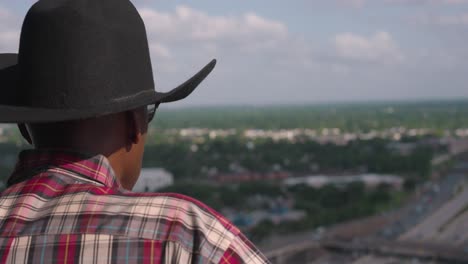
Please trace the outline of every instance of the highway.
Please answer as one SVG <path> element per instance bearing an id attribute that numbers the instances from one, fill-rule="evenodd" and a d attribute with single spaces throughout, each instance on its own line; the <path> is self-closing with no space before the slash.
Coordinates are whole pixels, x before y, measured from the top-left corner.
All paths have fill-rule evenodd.
<path id="1" fill-rule="evenodd" d="M 398 239 L 404 241 L 437 241 L 460 245 L 467 243 L 468 223 L 467 219 L 468 215 L 468 186 L 462 192 L 445 204 L 433 214 L 404 234 Z M 462 230 L 467 230 L 464 232 L 459 232 Z"/>
<path id="2" fill-rule="evenodd" d="M 379 238 L 392 239 L 398 239 L 404 234 L 428 218 L 452 199 L 457 189 L 464 184 L 466 177 L 464 174 L 458 173 L 451 173 L 441 179 L 427 183 L 424 187 L 419 190 L 419 194 L 408 202 L 405 206 L 395 212 L 388 213 L 390 214 L 396 214 L 395 220 L 376 234 Z"/>
<path id="3" fill-rule="evenodd" d="M 306 232 L 301 234 L 273 239 L 274 243 L 270 243 L 264 250 L 273 263 L 351 263 L 360 264 L 371 263 L 375 264 L 396 263 L 414 263 L 409 261 L 413 259 L 418 259 L 419 263 L 468 263 L 468 180 L 465 170 L 450 173 L 446 176 L 428 183 L 420 189 L 418 194 L 402 208 L 382 215 L 329 227 L 327 231 L 318 237 L 316 232 Z M 298 257 L 303 258 L 297 262 Z"/>

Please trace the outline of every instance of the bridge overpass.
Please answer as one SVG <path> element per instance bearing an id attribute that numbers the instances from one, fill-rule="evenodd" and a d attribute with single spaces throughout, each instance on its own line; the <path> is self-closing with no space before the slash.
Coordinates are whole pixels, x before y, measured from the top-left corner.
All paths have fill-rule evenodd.
<path id="1" fill-rule="evenodd" d="M 325 253 L 324 250 L 328 253 L 337 253 L 358 256 L 369 255 L 389 257 L 396 257 L 400 259 L 411 259 L 416 258 L 420 260 L 435 261 L 438 263 L 468 263 L 468 253 L 463 248 L 450 245 L 424 242 L 398 241 L 392 241 L 373 239 L 362 241 L 356 241 L 352 242 L 333 239 L 334 240 L 314 241 L 305 241 L 297 243 L 278 249 L 266 252 L 266 256 L 275 264 L 287 264 L 292 263 L 291 258 L 297 258 L 298 254 L 302 256 L 302 263 L 314 263 L 314 259 Z M 354 264 L 359 264 L 362 262 L 358 260 Z"/>

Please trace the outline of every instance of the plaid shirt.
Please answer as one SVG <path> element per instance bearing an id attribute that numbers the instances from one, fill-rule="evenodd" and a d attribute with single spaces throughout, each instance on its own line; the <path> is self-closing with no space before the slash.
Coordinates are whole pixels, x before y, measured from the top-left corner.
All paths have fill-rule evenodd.
<path id="1" fill-rule="evenodd" d="M 100 155 L 92 157 L 67 152 L 27 150 L 20 154 L 19 161 L 8 183 L 9 187 L 0 195 L 0 263 L 268 263 L 266 259 L 238 229 L 222 216 L 197 200 L 178 194 L 143 194 L 126 191 L 119 184 L 109 163 L 105 157 Z"/>

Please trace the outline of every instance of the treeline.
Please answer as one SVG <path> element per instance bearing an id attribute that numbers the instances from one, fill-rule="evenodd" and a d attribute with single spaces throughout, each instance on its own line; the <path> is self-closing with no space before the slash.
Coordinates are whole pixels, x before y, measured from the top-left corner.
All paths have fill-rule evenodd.
<path id="1" fill-rule="evenodd" d="M 193 142 L 180 140 L 175 142 L 163 141 L 146 146 L 143 164 L 144 167 L 161 167 L 167 169 L 178 179 L 206 179 L 207 175 L 214 172 L 219 173 L 229 173 L 241 170 L 256 172 L 269 172 L 277 170 L 286 171 L 298 175 L 314 173 L 358 172 L 393 173 L 420 179 L 426 177 L 431 171 L 431 161 L 434 150 L 428 147 L 422 146 L 417 147 L 406 156 L 387 148 L 389 141 L 380 139 L 365 141 L 354 141 L 344 146 L 330 144 L 322 145 L 310 140 L 299 142 L 264 140 L 250 141 L 242 137 L 233 137 L 222 139 L 209 140 L 195 146 Z M 0 148 L 0 177 L 8 177 L 15 163 L 19 151 L 27 146 L 20 146 L 10 143 L 1 143 Z"/>
<path id="2" fill-rule="evenodd" d="M 258 242 L 272 234 L 283 234 L 294 233 L 319 227 L 328 226 L 338 223 L 376 214 L 401 206 L 404 202 L 410 190 L 410 189 L 396 191 L 383 184 L 374 189 L 367 191 L 363 183 L 357 182 L 346 186 L 338 188 L 332 185 L 328 185 L 317 189 L 303 185 L 299 185 L 288 189 L 288 193 L 293 196 L 296 202 L 295 208 L 303 210 L 307 213 L 305 218 L 299 221 L 291 222 L 286 222 L 276 225 L 269 221 L 264 221 L 248 232 L 251 239 Z M 411 186 L 404 185 L 409 189 Z"/>
<path id="3" fill-rule="evenodd" d="M 343 146 L 331 144 L 322 145 L 312 140 L 297 142 L 265 140 L 250 141 L 244 138 L 234 136 L 222 139 L 207 140 L 202 144 L 196 144 L 190 141 L 160 142 L 147 146 L 144 158 L 143 165 L 147 167 L 162 167 L 170 171 L 178 179 L 204 179 L 210 172 L 229 173 L 241 170 L 256 172 L 268 172 L 276 170 L 286 171 L 298 175 L 317 173 L 364 172 L 381 173 L 392 173 L 411 176 L 419 178 L 423 178 L 430 174 L 431 162 L 434 150 L 426 146 L 418 146 L 409 154 L 401 154 L 387 147 L 390 141 L 381 139 L 367 140 L 357 140 Z"/>
<path id="4" fill-rule="evenodd" d="M 428 128 L 436 130 L 454 129 L 462 127 L 468 127 L 468 101 L 447 101 L 441 102 L 373 103 L 305 105 L 287 106 L 268 106 L 256 107 L 252 106 L 210 107 L 197 107 L 177 109 L 162 109 L 157 112 L 154 126 L 161 129 L 182 128 L 191 127 L 228 129 L 233 128 L 243 129 L 247 128 L 270 129 L 305 128 L 319 129 L 326 128 L 338 128 L 344 131 L 355 132 L 360 131 L 379 130 L 402 126 L 409 128 Z"/>

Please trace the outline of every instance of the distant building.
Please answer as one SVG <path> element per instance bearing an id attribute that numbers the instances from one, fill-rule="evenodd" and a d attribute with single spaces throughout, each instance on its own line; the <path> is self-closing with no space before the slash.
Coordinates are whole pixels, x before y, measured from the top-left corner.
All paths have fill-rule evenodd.
<path id="1" fill-rule="evenodd" d="M 376 187 L 381 184 L 388 184 L 394 188 L 399 189 L 402 187 L 403 181 L 402 177 L 391 175 L 367 174 L 363 174 L 359 175 L 339 176 L 316 175 L 302 177 L 290 178 L 285 180 L 284 183 L 287 185 L 291 186 L 300 184 L 304 184 L 312 187 L 319 188 L 329 184 L 337 186 L 343 186 L 355 182 L 363 182 L 367 187 L 372 188 Z"/>
<path id="2" fill-rule="evenodd" d="M 270 221 L 274 224 L 279 224 L 285 222 L 292 222 L 299 221 L 303 219 L 307 216 L 306 212 L 302 210 L 294 210 L 287 209 L 279 211 L 256 210 L 246 213 L 241 213 L 225 214 L 235 225 L 244 230 L 252 228 L 264 221 Z"/>
<path id="3" fill-rule="evenodd" d="M 153 192 L 166 187 L 170 186 L 174 184 L 174 179 L 172 174 L 165 170 L 161 168 L 143 168 L 141 171 L 140 176 L 138 180 L 133 189 L 134 192 Z"/>
<path id="4" fill-rule="evenodd" d="M 5 132 L 6 128 L 4 126 L 0 125 L 0 142 L 4 142 L 6 141 Z"/>
<path id="5" fill-rule="evenodd" d="M 266 181 L 283 180 L 289 178 L 290 174 L 286 172 L 270 172 L 266 173 L 246 172 L 240 172 L 238 173 L 218 174 L 213 176 L 212 179 L 218 183 L 241 183 L 259 181 Z"/>
<path id="6" fill-rule="evenodd" d="M 397 142 L 393 142 L 388 145 L 388 148 L 401 155 L 405 155 L 406 156 L 411 154 L 418 145 L 419 144 L 413 143 L 407 143 Z"/>

